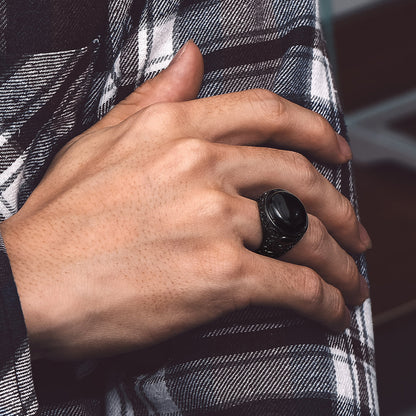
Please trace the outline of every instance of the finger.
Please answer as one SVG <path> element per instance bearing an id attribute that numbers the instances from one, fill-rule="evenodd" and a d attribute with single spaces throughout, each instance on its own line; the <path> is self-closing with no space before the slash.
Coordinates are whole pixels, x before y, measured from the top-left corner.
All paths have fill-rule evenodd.
<path id="1" fill-rule="evenodd" d="M 244 146 L 233 146 L 221 144 L 212 144 L 211 146 L 218 155 L 217 159 L 222 160 L 217 164 L 218 176 L 223 178 L 223 185 L 228 193 L 236 192 L 245 196 L 256 199 L 264 192 L 271 189 L 279 188 L 287 190 L 297 196 L 303 203 L 307 211 L 320 219 L 333 237 L 348 251 L 360 253 L 368 249 L 371 245 L 368 235 L 362 235 L 362 228 L 351 204 L 327 179 L 322 176 L 306 158 L 298 153 L 267 148 Z"/>
<path id="2" fill-rule="evenodd" d="M 333 286 L 340 290 L 346 302 L 351 305 L 359 305 L 370 296 L 368 286 L 363 276 L 361 276 L 354 261 L 329 234 L 321 221 L 312 215 L 308 215 L 309 223 L 308 229 L 302 239 L 287 253 L 279 258 L 280 260 L 308 267 L 312 269 Z M 257 202 L 240 196 L 233 198 L 238 209 L 234 208 L 232 222 L 234 223 L 236 232 L 246 247 L 252 250 L 256 250 L 260 247 L 263 237 Z"/>
<path id="3" fill-rule="evenodd" d="M 91 132 L 98 129 L 114 126 L 142 109 L 153 104 L 163 102 L 173 102 L 191 100 L 197 97 L 201 84 L 203 75 L 203 59 L 200 51 L 196 44 L 191 40 L 186 43 L 178 52 L 168 67 L 160 73 L 154 78 L 147 81 L 117 105 L 87 132 Z"/>
<path id="4" fill-rule="evenodd" d="M 309 154 L 315 158 L 332 163 L 343 163 L 351 159 L 351 150 L 346 141 L 334 131 L 328 122 L 320 115 L 288 101 L 269 91 L 263 90 L 249 90 L 236 93 L 206 98 L 180 104 L 176 109 L 186 116 L 186 125 L 181 125 L 181 134 L 193 137 L 197 134 L 201 138 L 213 141 L 241 145 L 264 145 L 298 151 Z"/>
<path id="5" fill-rule="evenodd" d="M 262 241 L 262 231 L 258 206 L 257 202 L 251 199 L 245 198 L 239 195 L 235 196 L 231 196 L 231 203 L 233 208 L 229 211 L 233 213 L 232 218 L 227 220 L 228 224 L 231 220 L 231 225 L 235 235 L 239 238 L 240 242 L 244 244 L 245 247 L 251 250 L 256 250 L 259 248 Z"/>
<path id="6" fill-rule="evenodd" d="M 309 214 L 309 227 L 302 239 L 287 253 L 278 259 L 288 262 L 309 267 L 315 271 L 327 282 L 341 291 L 347 304 L 352 305 L 361 305 L 363 301 L 369 297 L 369 292 L 368 287 L 363 276 L 361 276 L 352 257 L 346 253 L 328 233 L 324 225 L 315 217 Z"/>
<path id="7" fill-rule="evenodd" d="M 346 306 L 340 291 L 327 283 L 315 272 L 309 268 L 284 262 L 257 254 L 247 250 L 245 258 L 247 263 L 245 267 L 246 273 L 241 289 L 247 293 L 251 304 L 277 306 L 287 308 L 295 311 L 303 316 L 318 322 L 334 331 L 341 331 L 347 328 L 350 322 L 350 314 Z"/>

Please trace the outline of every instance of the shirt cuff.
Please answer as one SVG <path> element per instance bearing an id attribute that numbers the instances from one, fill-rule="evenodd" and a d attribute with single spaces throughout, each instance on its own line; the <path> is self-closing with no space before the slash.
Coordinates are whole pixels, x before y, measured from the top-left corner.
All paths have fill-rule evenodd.
<path id="1" fill-rule="evenodd" d="M 15 283 L 6 250 L 0 234 L 0 416 L 11 415 L 34 415 L 37 411 L 38 406 L 35 393 L 33 381 L 29 346 L 24 319 Z"/>

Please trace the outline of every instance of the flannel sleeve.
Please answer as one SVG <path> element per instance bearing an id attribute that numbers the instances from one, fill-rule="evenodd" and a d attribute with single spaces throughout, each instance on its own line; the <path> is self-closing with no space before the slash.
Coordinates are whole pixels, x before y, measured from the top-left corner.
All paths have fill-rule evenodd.
<path id="1" fill-rule="evenodd" d="M 17 291 L 9 261 L 4 244 L 0 235 L 0 416 L 15 416 L 20 415 L 28 416 L 36 414 L 37 408 L 37 404 L 32 376 L 29 347 L 24 320 Z"/>

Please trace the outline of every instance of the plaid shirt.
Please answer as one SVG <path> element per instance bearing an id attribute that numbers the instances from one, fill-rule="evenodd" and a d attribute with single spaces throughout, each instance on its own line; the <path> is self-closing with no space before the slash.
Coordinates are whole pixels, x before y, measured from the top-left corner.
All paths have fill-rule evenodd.
<path id="1" fill-rule="evenodd" d="M 323 115 L 345 137 L 346 132 L 322 37 L 316 0 L 110 0 L 97 2 L 93 0 L 5 0 L 0 3 L 0 216 L 3 220 L 16 213 L 36 186 L 53 156 L 63 144 L 93 124 L 136 87 L 166 67 L 177 50 L 191 37 L 199 46 L 205 58 L 205 75 L 200 97 L 259 87 L 265 88 Z M 330 334 L 323 328 L 290 312 L 272 308 L 250 308 L 230 314 L 210 324 L 149 349 L 107 360 L 69 364 L 31 362 L 23 317 L 4 245 L 0 245 L 0 415 L 163 415 L 345 415 L 378 416 L 371 309 L 369 300 L 352 311 L 352 326 L 341 335 Z M 315 164 L 316 168 L 357 206 L 350 165 L 334 166 Z M 359 270 L 366 276 L 365 259 L 356 257 Z"/>

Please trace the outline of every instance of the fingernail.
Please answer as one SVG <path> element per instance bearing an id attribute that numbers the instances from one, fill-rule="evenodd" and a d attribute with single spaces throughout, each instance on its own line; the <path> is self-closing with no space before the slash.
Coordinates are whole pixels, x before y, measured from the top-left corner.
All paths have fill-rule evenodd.
<path id="1" fill-rule="evenodd" d="M 372 242 L 370 237 L 368 233 L 364 227 L 360 222 L 359 224 L 359 233 L 361 242 L 365 245 L 367 249 L 371 249 L 372 247 Z"/>
<path id="2" fill-rule="evenodd" d="M 352 152 L 350 147 L 348 143 L 343 137 L 338 134 L 337 133 L 337 137 L 339 148 L 342 154 L 346 159 L 348 161 L 352 159 Z"/>
<path id="3" fill-rule="evenodd" d="M 175 55 L 171 62 L 170 61 L 169 67 L 173 66 L 175 63 L 179 62 L 185 51 L 189 43 L 192 42 L 191 40 L 189 41 L 187 41 L 179 50 Z"/>
<path id="4" fill-rule="evenodd" d="M 367 282 L 363 276 L 361 274 L 360 279 L 360 291 L 363 301 L 369 298 L 370 296 L 369 286 L 368 286 Z"/>

